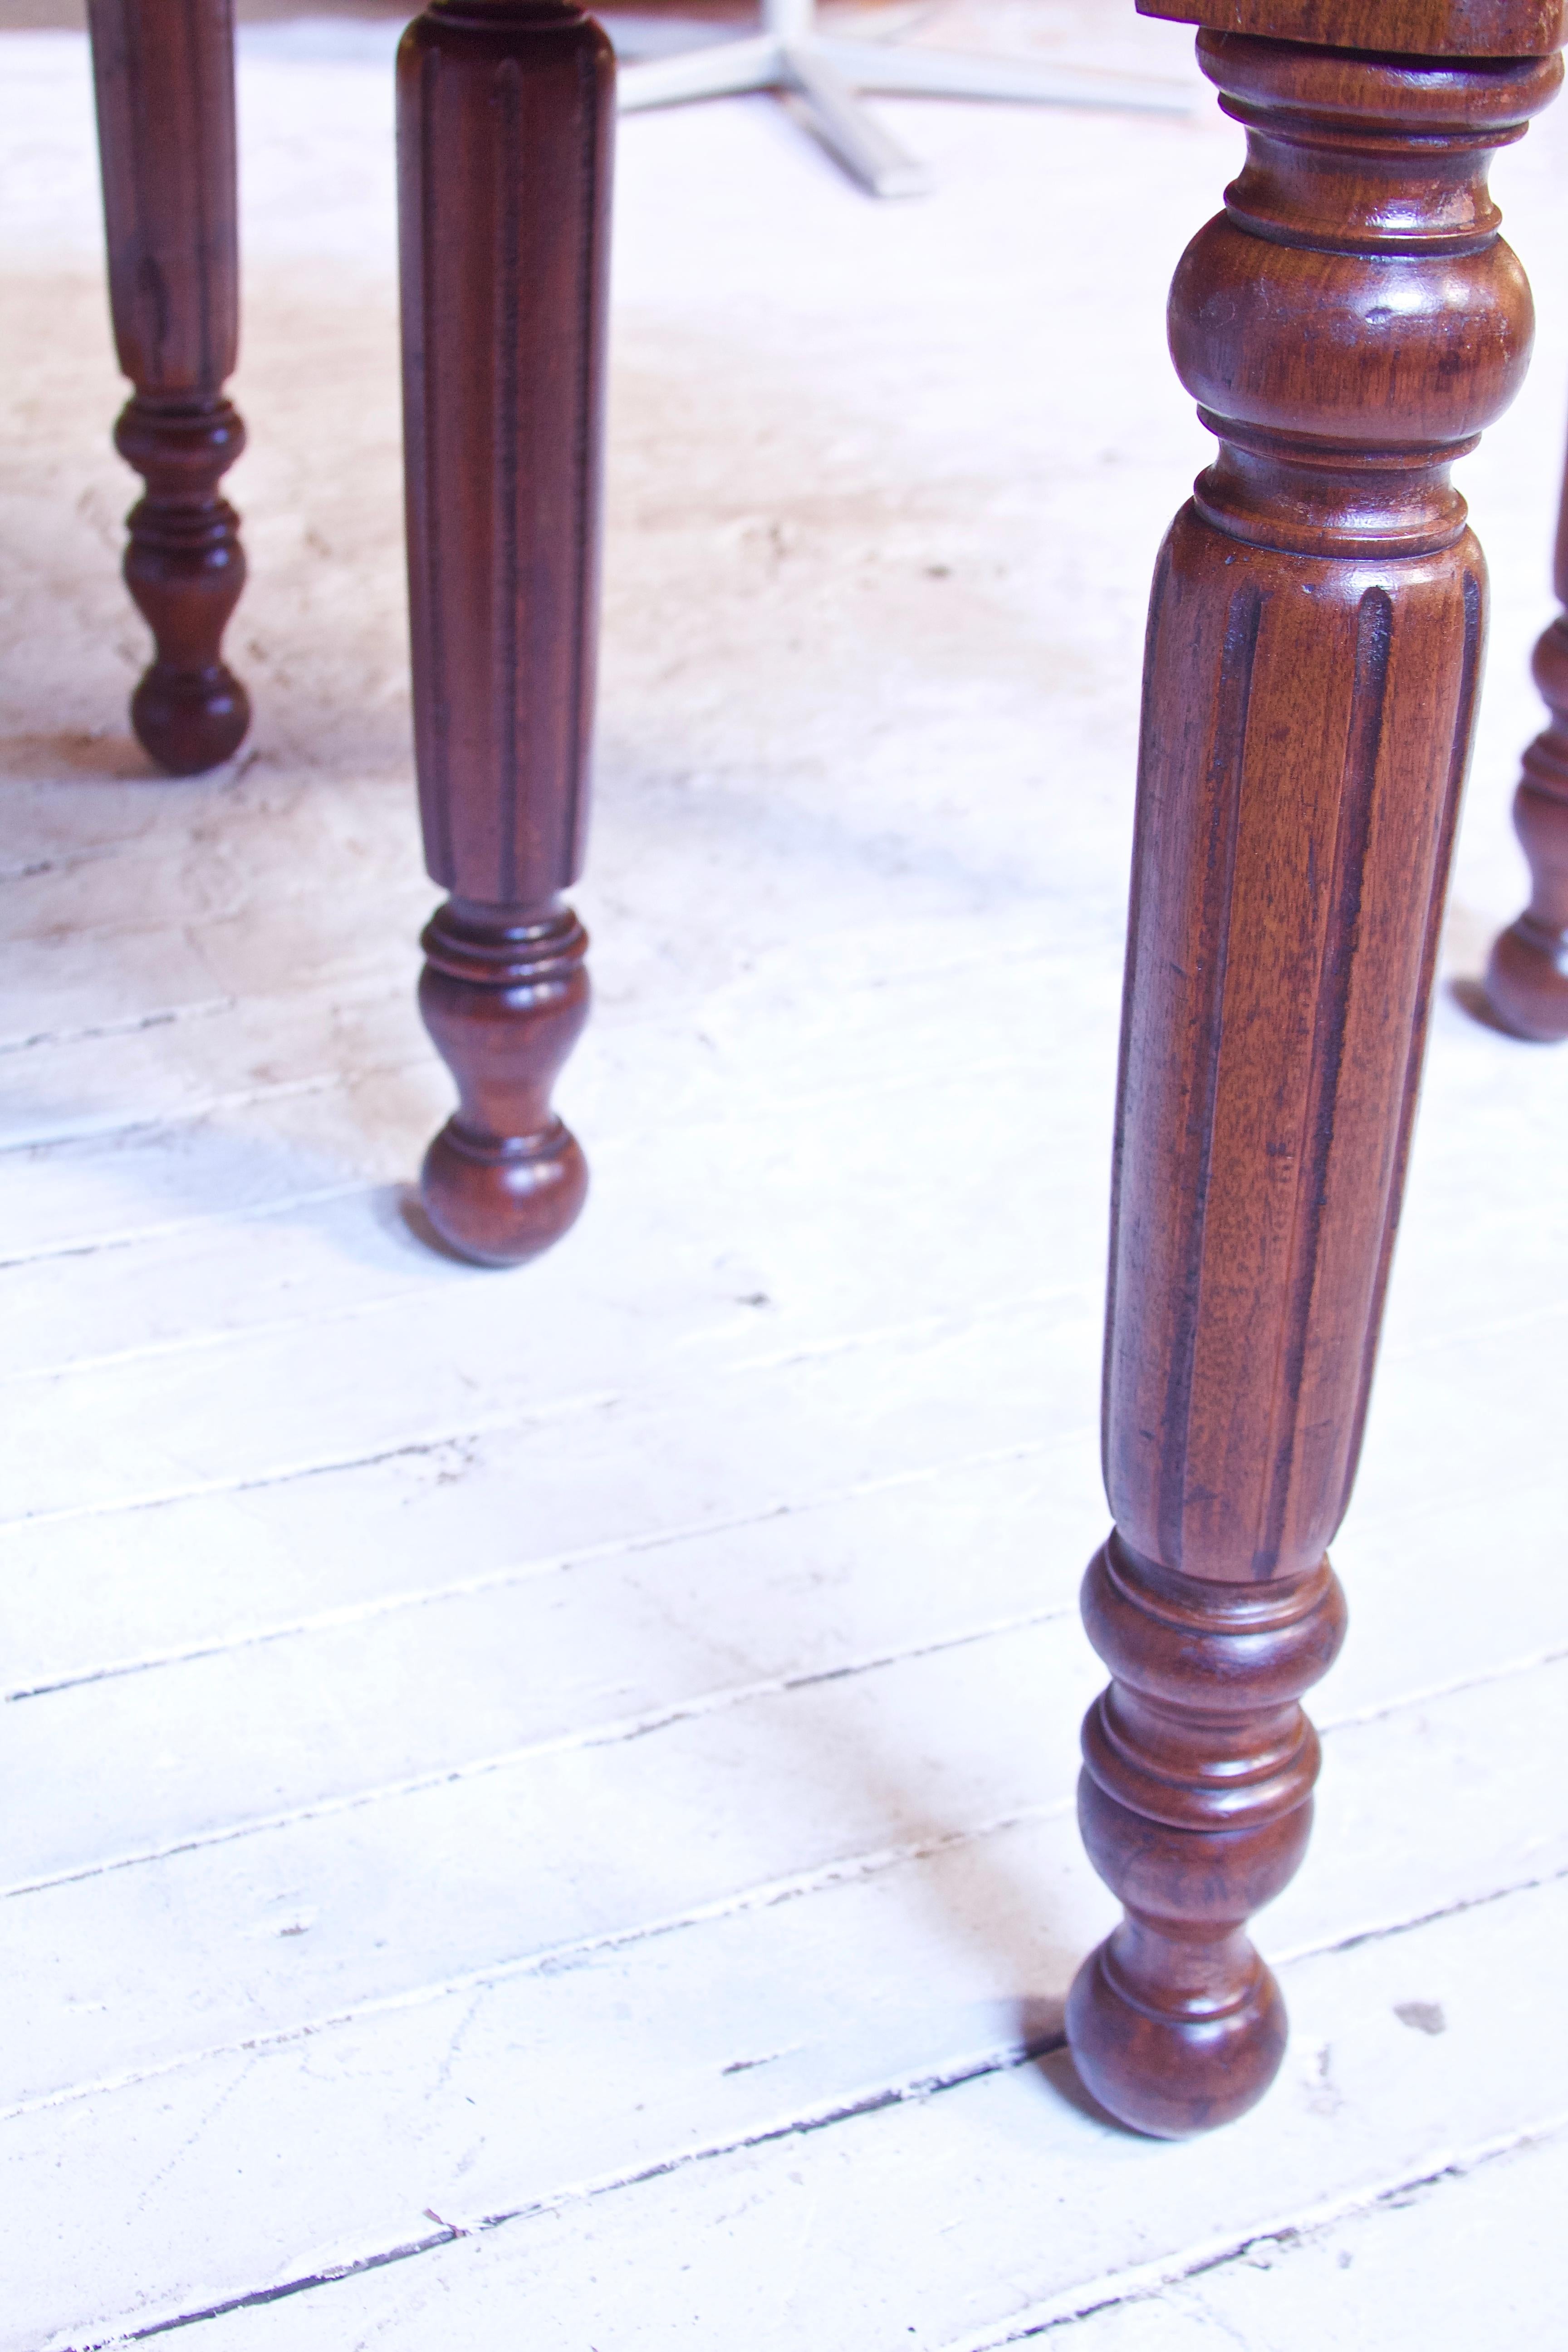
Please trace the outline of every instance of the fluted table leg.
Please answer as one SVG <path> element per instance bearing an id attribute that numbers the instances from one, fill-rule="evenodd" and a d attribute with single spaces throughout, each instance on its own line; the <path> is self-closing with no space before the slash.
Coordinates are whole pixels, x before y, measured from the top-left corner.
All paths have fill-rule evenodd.
<path id="1" fill-rule="evenodd" d="M 1285 2011 L 1245 1925 L 1290 1878 L 1306 1846 L 1319 1747 L 1299 1700 L 1336 1654 L 1344 1607 L 1324 1551 L 1343 1514 L 1355 1468 L 1408 1144 L 1449 848 L 1468 750 L 1484 623 L 1484 565 L 1447 468 L 1514 394 L 1529 356 L 1531 297 L 1485 186 L 1489 151 L 1517 137 L 1559 80 L 1557 58 L 1426 61 L 1203 32 L 1200 62 L 1248 135 L 1247 165 L 1180 265 L 1170 304 L 1173 356 L 1220 448 L 1162 551 L 1151 607 L 1118 1121 L 1104 1406 L 1104 1466 L 1116 1529 L 1088 1573 L 1085 1619 L 1113 1680 L 1086 1720 L 1080 1813 L 1089 1853 L 1126 1913 L 1071 1989 L 1068 2036 L 1085 2083 L 1118 2117 L 1162 2136 L 1222 2124 L 1258 2098 L 1281 2061 Z"/>
<path id="2" fill-rule="evenodd" d="M 231 756 L 244 738 L 250 716 L 246 690 L 221 660 L 221 637 L 244 585 L 245 565 L 234 509 L 218 494 L 219 480 L 244 448 L 244 426 L 222 389 L 237 361 L 238 304 L 232 0 L 89 0 L 112 314 L 119 363 L 135 389 L 116 426 L 116 448 L 145 481 L 146 494 L 131 512 L 124 578 L 154 637 L 154 658 L 132 698 L 132 724 L 149 754 L 175 775 L 201 772 Z"/>
<path id="3" fill-rule="evenodd" d="M 580 872 L 593 715 L 614 68 L 608 40 L 569 0 L 436 0 L 405 34 L 398 63 L 406 471 L 416 752 L 427 867 L 451 895 L 427 928 L 420 1006 L 458 1086 L 459 1108 L 426 1155 L 422 1191 L 431 1222 L 452 1247 L 485 1264 L 516 1264 L 550 1246 L 577 1216 L 588 1181 L 581 1150 L 550 1107 L 551 1087 L 587 1015 L 586 937 L 560 896 Z"/>
<path id="4" fill-rule="evenodd" d="M 1534 652 L 1533 676 L 1551 715 L 1551 723 L 1525 752 L 1514 805 L 1514 824 L 1531 871 L 1531 895 L 1525 911 L 1496 940 L 1484 984 L 1493 1011 L 1507 1028 L 1532 1041 L 1549 1043 L 1568 1039 L 1568 613 L 1566 608 L 1541 636 Z M 1555 548 L 1554 585 L 1559 604 L 1568 609 L 1568 478 L 1565 474 Z"/>

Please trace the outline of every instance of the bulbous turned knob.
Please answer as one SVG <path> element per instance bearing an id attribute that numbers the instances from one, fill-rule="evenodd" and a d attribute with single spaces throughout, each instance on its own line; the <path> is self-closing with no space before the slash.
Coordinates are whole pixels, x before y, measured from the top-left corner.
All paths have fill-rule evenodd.
<path id="1" fill-rule="evenodd" d="M 182 670 L 166 662 L 153 661 L 133 692 L 129 710 L 134 733 L 151 757 L 170 775 L 181 777 L 204 773 L 229 760 L 238 750 L 250 726 L 251 706 L 244 686 L 222 663 L 198 672 Z"/>
<path id="2" fill-rule="evenodd" d="M 1493 150 L 1518 138 L 1562 79 L 1557 57 L 1434 68 L 1425 59 L 1367 57 L 1208 32 L 1198 42 L 1200 63 L 1247 133 L 1248 158 L 1220 214 L 1189 245 L 1173 282 L 1168 318 L 1172 359 L 1222 449 L 1197 486 L 1198 510 L 1233 537 L 1287 551 L 1404 556 L 1453 545 L 1465 527 L 1465 504 L 1447 478 L 1447 467 L 1510 403 L 1528 366 L 1534 320 L 1528 281 L 1499 229 L 1485 175 Z"/>

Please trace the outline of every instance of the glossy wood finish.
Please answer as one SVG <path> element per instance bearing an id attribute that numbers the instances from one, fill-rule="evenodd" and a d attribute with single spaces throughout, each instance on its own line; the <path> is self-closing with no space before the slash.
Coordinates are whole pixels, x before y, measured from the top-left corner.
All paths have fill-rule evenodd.
<path id="1" fill-rule="evenodd" d="M 1486 994 L 1498 1019 L 1513 1033 L 1535 1042 L 1551 1043 L 1568 1039 L 1568 610 L 1564 610 L 1542 635 L 1533 653 L 1533 676 L 1551 713 L 1551 723 L 1526 751 L 1514 805 L 1514 824 L 1531 870 L 1531 895 L 1525 911 L 1495 941 L 1485 979 Z M 1565 475 L 1555 549 L 1554 584 L 1560 604 L 1568 608 L 1568 478 Z"/>
<path id="2" fill-rule="evenodd" d="M 154 658 L 132 698 L 132 723 L 148 752 L 171 773 L 197 773 L 232 755 L 245 736 L 250 713 L 244 688 L 221 661 L 221 637 L 243 587 L 245 566 L 234 509 L 218 494 L 219 480 L 244 448 L 244 425 L 222 390 L 237 361 L 238 307 L 232 0 L 89 0 L 112 315 L 119 363 L 136 389 L 116 425 L 115 446 L 147 485 L 130 519 L 124 578 L 154 637 Z"/>
<path id="3" fill-rule="evenodd" d="M 1139 13 L 1205 28 L 1325 47 L 1447 58 L 1547 56 L 1563 44 L 1568 0 L 1135 0 Z"/>
<path id="4" fill-rule="evenodd" d="M 1161 552 L 1151 606 L 1118 1120 L 1104 1408 L 1105 1476 L 1117 1529 L 1088 1573 L 1086 1622 L 1114 1678 L 1086 1720 L 1080 1817 L 1090 1853 L 1127 1915 L 1074 1982 L 1068 2027 L 1081 2075 L 1106 2107 L 1143 2130 L 1169 2136 L 1225 2122 L 1258 2098 L 1280 2063 L 1286 2024 L 1278 1988 L 1244 1929 L 1297 1868 L 1309 1832 L 1318 1741 L 1298 1702 L 1336 1654 L 1344 1609 L 1326 1557 L 1354 1475 L 1411 1128 L 1441 902 L 1472 722 L 1484 620 L 1484 565 L 1447 468 L 1512 397 L 1529 359 L 1531 302 L 1485 186 L 1490 151 L 1517 137 L 1561 78 L 1556 56 L 1426 65 L 1205 30 L 1200 61 L 1248 134 L 1247 165 L 1179 265 L 1170 305 L 1173 357 L 1220 448 Z M 1405 39 L 1427 15 L 1441 43 L 1456 11 L 1400 9 Z M 1506 10 L 1469 11 L 1500 38 Z"/>
<path id="5" fill-rule="evenodd" d="M 481 1263 L 516 1264 L 549 1246 L 575 1219 L 586 1190 L 586 1166 L 575 1140 L 550 1108 L 550 1088 L 586 1016 L 585 936 L 560 896 L 581 871 L 594 698 L 614 67 L 608 40 L 564 0 L 437 0 L 404 35 L 398 69 L 405 442 L 416 755 L 427 867 L 452 895 L 427 929 L 421 1005 L 433 1037 L 458 1082 L 459 1108 L 426 1158 L 422 1192 L 431 1221 L 449 1245 Z"/>

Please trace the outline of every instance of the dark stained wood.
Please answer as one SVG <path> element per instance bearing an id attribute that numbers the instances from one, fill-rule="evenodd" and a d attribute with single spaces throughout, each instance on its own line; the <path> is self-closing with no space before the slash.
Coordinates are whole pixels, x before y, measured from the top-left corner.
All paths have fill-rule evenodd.
<path id="1" fill-rule="evenodd" d="M 154 637 L 154 659 L 132 698 L 132 723 L 150 755 L 176 775 L 202 772 L 233 754 L 245 736 L 250 717 L 246 691 L 221 661 L 221 638 L 246 577 L 236 515 L 216 487 L 244 446 L 244 425 L 222 389 L 236 362 L 238 310 L 232 0 L 89 0 L 113 326 L 120 365 L 136 388 L 116 427 L 116 447 L 146 483 L 146 494 L 130 514 L 125 580 Z"/>
<path id="2" fill-rule="evenodd" d="M 1514 823 L 1531 870 L 1531 894 L 1527 909 L 1495 942 L 1484 985 L 1497 1019 L 1519 1035 L 1544 1044 L 1568 1039 L 1568 613 L 1566 609 L 1544 632 L 1534 649 L 1533 676 L 1552 715 L 1551 723 L 1525 752 L 1514 807 Z M 1554 586 L 1560 604 L 1568 608 L 1568 478 L 1565 475 L 1555 551 Z"/>
<path id="3" fill-rule="evenodd" d="M 519 1263 L 550 1245 L 575 1219 L 587 1184 L 581 1150 L 549 1107 L 550 1088 L 586 1016 L 585 937 L 559 896 L 580 873 L 594 701 L 613 93 L 613 52 L 600 29 L 565 0 L 437 0 L 403 37 L 398 68 L 405 442 L 416 753 L 427 867 L 452 896 L 427 929 L 421 1003 L 431 1034 L 459 1084 L 460 1108 L 428 1152 L 422 1183 L 428 1215 L 450 1245 L 486 1264 Z"/>
<path id="4" fill-rule="evenodd" d="M 1563 44 L 1565 0 L 1135 0 L 1140 13 L 1215 30 L 1336 47 L 1440 57 L 1521 57 L 1550 54 Z"/>
<path id="5" fill-rule="evenodd" d="M 1248 163 L 1178 268 L 1169 311 L 1173 358 L 1220 447 L 1161 552 L 1151 606 L 1117 1135 L 1104 1408 L 1105 1476 L 1117 1529 L 1088 1574 L 1085 1619 L 1114 1679 L 1086 1721 L 1080 1814 L 1091 1858 L 1126 1906 L 1125 1922 L 1079 1973 L 1068 2030 L 1081 2075 L 1105 2106 L 1143 2130 L 1170 2136 L 1225 2122 L 1259 2097 L 1279 2064 L 1286 2022 L 1277 1986 L 1246 1936 L 1245 1921 L 1290 1878 L 1306 1843 L 1319 1751 L 1298 1699 L 1335 1655 L 1344 1612 L 1326 1557 L 1353 1479 L 1407 1150 L 1455 812 L 1468 751 L 1484 625 L 1484 567 L 1447 468 L 1513 396 L 1530 354 L 1531 301 L 1485 188 L 1489 150 L 1517 137 L 1561 78 L 1557 58 L 1423 72 L 1416 64 L 1204 32 L 1199 58 L 1248 134 Z"/>

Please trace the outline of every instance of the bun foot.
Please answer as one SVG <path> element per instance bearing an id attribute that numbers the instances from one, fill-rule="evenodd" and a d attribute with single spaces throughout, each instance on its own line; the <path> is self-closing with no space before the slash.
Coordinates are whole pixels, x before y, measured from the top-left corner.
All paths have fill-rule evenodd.
<path id="1" fill-rule="evenodd" d="M 211 770 L 231 758 L 243 741 L 250 722 L 250 703 L 244 686 L 224 667 L 192 674 L 155 662 L 143 676 L 132 698 L 131 718 L 135 735 L 152 758 L 172 776 L 190 776 Z"/>
<path id="2" fill-rule="evenodd" d="M 454 1118 L 431 1143 L 421 1174 L 421 1196 L 431 1223 L 443 1242 L 458 1255 L 477 1264 L 498 1267 L 522 1264 L 544 1252 L 566 1234 L 580 1213 L 589 1186 L 587 1162 L 575 1139 L 558 1118 L 540 1137 L 509 1140 L 472 1135 Z"/>
<path id="3" fill-rule="evenodd" d="M 569 1229 L 583 1205 L 589 1180 L 585 1160 L 575 1139 L 550 1107 L 551 1089 L 587 1018 L 586 935 L 569 908 L 555 900 L 532 909 L 493 907 L 451 898 L 437 910 L 423 936 L 426 960 L 418 994 L 426 1027 L 458 1084 L 459 1109 L 429 1147 L 422 1174 L 422 1196 L 433 1227 L 448 1246 L 475 1262 L 500 1267 L 538 1256 Z"/>
<path id="4" fill-rule="evenodd" d="M 1085 1718 L 1079 1822 L 1090 1862 L 1124 1905 L 1124 1920 L 1079 1969 L 1067 2004 L 1068 2040 L 1085 2086 L 1120 2122 L 1153 2136 L 1171 2138 L 1220 2126 L 1246 2112 L 1266 2093 L 1281 2063 L 1289 2030 L 1279 1987 L 1247 1937 L 1245 1923 L 1289 1883 L 1308 1845 L 1320 1746 L 1298 1698 L 1331 1664 L 1344 1631 L 1343 1598 L 1325 1558 L 1305 1575 L 1267 1582 L 1209 1584 L 1145 1559 L 1114 1534 L 1091 1563 L 1083 1591 L 1086 1630 L 1114 1677 Z"/>
<path id="5" fill-rule="evenodd" d="M 1568 952 L 1562 936 L 1540 929 L 1525 916 L 1501 933 L 1494 943 L 1484 983 L 1486 998 L 1500 1023 L 1515 1035 L 1532 1042 L 1550 1044 L 1568 1040 Z"/>
<path id="6" fill-rule="evenodd" d="M 238 749 L 251 719 L 248 696 L 220 657 L 223 632 L 242 591 L 247 570 L 235 510 L 217 493 L 218 480 L 246 446 L 244 425 L 230 403 L 222 397 L 171 405 L 138 394 L 126 405 L 115 431 L 116 447 L 147 482 L 147 493 L 131 511 L 124 573 L 132 595 L 153 634 L 156 656 L 132 697 L 131 718 L 137 737 L 153 758 L 173 775 L 192 775 L 219 765 Z"/>
<path id="7" fill-rule="evenodd" d="M 1263 2096 L 1279 2073 L 1289 2032 L 1284 2003 L 1273 1975 L 1243 1937 L 1231 1938 L 1225 1973 L 1233 1977 L 1240 1961 L 1244 1986 L 1226 2001 L 1215 2001 L 1195 1991 L 1179 2009 L 1156 2009 L 1137 1998 L 1118 1961 L 1118 1944 L 1128 1932 L 1124 1927 L 1100 1947 L 1081 1967 L 1069 1991 L 1066 2019 L 1068 2042 L 1080 2080 L 1099 2104 L 1124 2126 L 1153 2137 L 1174 2139 L 1217 2127 L 1241 2116 Z"/>

